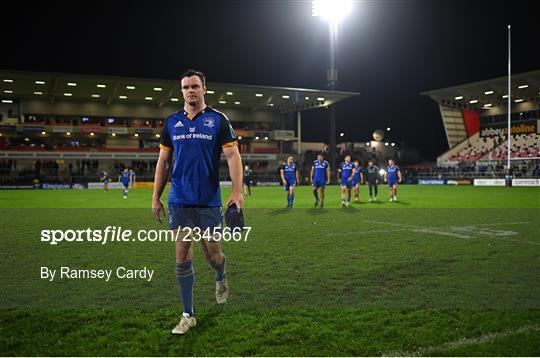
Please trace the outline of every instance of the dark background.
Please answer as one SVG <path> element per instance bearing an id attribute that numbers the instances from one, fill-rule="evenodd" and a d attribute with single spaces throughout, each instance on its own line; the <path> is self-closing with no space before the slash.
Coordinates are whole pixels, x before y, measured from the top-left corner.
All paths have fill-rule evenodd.
<path id="1" fill-rule="evenodd" d="M 222 1 L 218 2 L 158 1 L 112 1 L 15 3 L 2 16 L 3 26 L 1 68 L 8 69 L 172 79 L 188 67 L 203 70 L 211 82 L 220 82 L 325 89 L 329 57 L 328 26 L 322 19 L 311 17 L 311 1 Z M 448 148 L 436 103 L 419 92 L 507 75 L 507 25 L 512 24 L 513 73 L 540 69 L 538 14 L 533 1 L 355 1 L 353 11 L 343 22 L 337 58 L 340 80 L 338 90 L 359 91 L 362 95 L 339 104 L 337 110 L 337 132 L 345 132 L 344 141 L 368 141 L 374 129 L 392 127 L 392 140 L 419 149 L 422 159 L 431 160 Z M 304 141 L 328 141 L 326 110 L 313 110 L 303 116 L 311 125 L 304 125 Z"/>

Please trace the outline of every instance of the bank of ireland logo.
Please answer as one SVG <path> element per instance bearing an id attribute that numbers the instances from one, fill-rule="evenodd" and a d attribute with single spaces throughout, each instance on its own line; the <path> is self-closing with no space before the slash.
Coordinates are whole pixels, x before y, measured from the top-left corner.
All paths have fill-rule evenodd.
<path id="1" fill-rule="evenodd" d="M 195 132 L 196 128 L 194 127 L 189 127 L 189 132 L 191 133 Z"/>
<path id="2" fill-rule="evenodd" d="M 203 125 L 211 128 L 214 127 L 214 119 L 210 118 L 208 118 L 204 120 Z"/>
<path id="3" fill-rule="evenodd" d="M 183 125 L 181 121 L 179 121 L 174 125 L 175 129 L 177 127 L 183 127 Z"/>

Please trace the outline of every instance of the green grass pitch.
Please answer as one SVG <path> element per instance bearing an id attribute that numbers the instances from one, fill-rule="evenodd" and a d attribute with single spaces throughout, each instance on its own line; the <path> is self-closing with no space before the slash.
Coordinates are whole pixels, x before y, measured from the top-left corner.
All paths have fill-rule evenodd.
<path id="1" fill-rule="evenodd" d="M 40 230 L 102 228 L 112 224 L 135 230 L 162 229 L 166 226 L 153 221 L 149 212 L 151 190 L 134 190 L 123 200 L 119 190 L 28 190 L 0 191 L 0 269 L 1 275 L 0 316 L 0 355 L 145 355 L 207 355 L 324 356 L 361 355 L 408 355 L 539 356 L 540 348 L 540 189 L 460 186 L 399 186 L 398 202 L 388 202 L 388 189 L 380 185 L 379 202 L 368 203 L 366 186 L 361 187 L 360 202 L 341 209 L 338 186 L 327 187 L 326 208 L 314 208 L 310 187 L 297 187 L 294 209 L 287 209 L 284 191 L 279 187 L 256 187 L 245 203 L 246 224 L 253 228 L 245 241 L 222 243 L 228 260 L 228 278 L 231 290 L 229 302 L 221 307 L 215 303 L 213 273 L 196 246 L 194 263 L 196 277 L 194 301 L 198 324 L 183 337 L 169 334 L 179 317 L 180 306 L 175 278 L 173 243 L 165 242 L 61 243 L 55 246 L 40 241 Z M 152 280 L 45 280 L 39 278 L 41 266 L 84 268 L 152 268 L 155 272 Z"/>

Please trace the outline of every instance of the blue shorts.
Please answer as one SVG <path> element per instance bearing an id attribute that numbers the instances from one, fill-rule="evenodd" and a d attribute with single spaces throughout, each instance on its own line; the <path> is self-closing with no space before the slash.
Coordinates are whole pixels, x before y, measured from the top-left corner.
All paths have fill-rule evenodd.
<path id="1" fill-rule="evenodd" d="M 168 221 L 170 230 L 177 229 L 180 227 L 196 228 L 195 227 L 205 230 L 209 227 L 212 232 L 213 228 L 222 226 L 221 207 L 201 207 L 187 206 L 177 207 L 169 205 Z"/>
<path id="2" fill-rule="evenodd" d="M 349 188 L 351 188 L 353 184 L 353 180 L 349 181 L 345 178 L 346 179 L 342 178 L 340 184 L 341 186 L 345 186 Z"/>
<path id="3" fill-rule="evenodd" d="M 358 179 L 353 179 L 351 183 L 351 184 L 353 187 L 360 184 L 359 179 L 357 180 Z"/>
<path id="4" fill-rule="evenodd" d="M 326 184 L 325 180 L 313 180 L 312 186 L 315 188 L 325 188 L 325 184 Z"/>
<path id="5" fill-rule="evenodd" d="M 296 185 L 296 181 L 290 181 L 292 182 L 286 181 L 286 184 L 284 186 L 284 190 L 287 191 L 291 188 L 289 187 L 295 187 Z"/>
<path id="6" fill-rule="evenodd" d="M 104 185 L 105 184 L 108 184 L 109 182 L 109 180 L 107 179 L 102 181 Z"/>
<path id="7" fill-rule="evenodd" d="M 128 182 L 122 182 L 122 184 L 124 188 L 128 188 L 130 183 Z"/>
<path id="8" fill-rule="evenodd" d="M 393 186 L 398 184 L 398 181 L 396 180 L 388 180 L 388 185 L 389 187 L 393 187 Z"/>

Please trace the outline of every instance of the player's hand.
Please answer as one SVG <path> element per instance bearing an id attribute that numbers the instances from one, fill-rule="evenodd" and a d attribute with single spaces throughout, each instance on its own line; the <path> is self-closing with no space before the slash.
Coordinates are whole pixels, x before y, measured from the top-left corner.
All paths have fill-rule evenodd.
<path id="1" fill-rule="evenodd" d="M 237 204 L 236 205 L 237 207 L 240 212 L 241 207 L 242 208 L 243 208 L 244 198 L 242 193 L 240 192 L 232 192 L 227 201 L 227 206 L 231 203 Z"/>
<path id="2" fill-rule="evenodd" d="M 159 199 L 157 200 L 153 200 L 152 203 L 152 213 L 155 220 L 161 223 L 162 222 L 161 217 L 165 218 L 165 212 L 164 207 L 160 200 Z"/>

